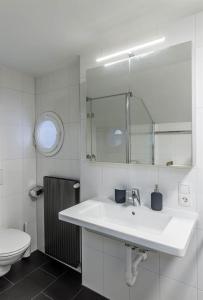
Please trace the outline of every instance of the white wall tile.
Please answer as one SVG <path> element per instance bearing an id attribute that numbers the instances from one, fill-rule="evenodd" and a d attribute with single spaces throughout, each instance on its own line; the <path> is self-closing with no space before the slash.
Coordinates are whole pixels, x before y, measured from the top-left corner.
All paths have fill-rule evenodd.
<path id="1" fill-rule="evenodd" d="M 53 111 L 58 114 L 64 123 L 71 122 L 79 122 L 79 116 L 80 118 L 79 109 L 79 90 L 78 85 L 74 85 L 74 86 L 67 87 L 65 88 L 47 92 L 48 93 L 38 94 L 36 97 L 37 109 L 37 113 L 38 115 L 46 111 Z"/>
<path id="2" fill-rule="evenodd" d="M 142 268 L 143 268 L 150 271 L 157 273 L 159 273 L 160 269 L 160 254 L 156 252 L 152 251 L 151 250 L 148 254 L 148 257 L 146 261 L 142 262 L 141 267 Z"/>
<path id="3" fill-rule="evenodd" d="M 103 294 L 103 256 L 102 252 L 98 251 L 97 251 L 92 248 L 83 247 L 82 251 L 83 263 L 82 281 L 83 285 L 99 293 L 99 294 Z"/>
<path id="4" fill-rule="evenodd" d="M 12 125 L 20 125 L 22 120 L 22 114 L 21 105 L 22 93 L 18 91 L 10 89 L 4 88 L 0 88 L 0 120 L 1 126 L 3 122 L 3 124 Z"/>
<path id="5" fill-rule="evenodd" d="M 44 252 L 45 250 L 44 232 L 44 200 L 42 195 L 37 201 L 37 234 L 37 245 L 39 250 Z"/>
<path id="6" fill-rule="evenodd" d="M 196 236 L 195 232 L 192 238 L 192 239 L 185 257 L 183 258 L 174 257 L 169 255 L 164 254 L 160 254 L 160 274 L 164 276 L 181 282 L 188 285 L 195 287 L 197 287 L 197 276 L 196 255 L 196 249 L 197 245 Z"/>
<path id="7" fill-rule="evenodd" d="M 202 56 L 203 51 L 203 47 L 196 49 L 196 83 L 196 103 L 197 107 L 203 107 L 203 91 L 202 87 L 203 73 L 203 54 Z"/>
<path id="8" fill-rule="evenodd" d="M 102 192 L 102 170 L 99 166 L 89 163 L 85 161 L 82 165 L 81 168 L 81 201 L 87 200 L 89 198 L 97 196 L 101 194 Z"/>
<path id="9" fill-rule="evenodd" d="M 203 291 L 198 291 L 198 300 L 203 300 Z"/>
<path id="10" fill-rule="evenodd" d="M 124 165 L 124 167 L 112 166 L 108 166 L 104 165 L 102 169 L 103 170 L 102 179 L 102 194 L 112 199 L 114 199 L 115 198 L 114 191 L 115 188 L 128 188 L 130 187 L 129 183 L 128 170 Z"/>
<path id="11" fill-rule="evenodd" d="M 44 75 L 36 80 L 36 118 L 42 113 L 46 111 L 52 111 L 59 115 L 63 122 L 65 136 L 63 145 L 59 152 L 52 157 L 45 157 L 37 152 L 37 183 L 43 185 L 43 176 L 54 176 L 68 178 L 80 179 L 80 129 L 79 98 L 79 60 L 77 59 L 62 69 Z M 44 207 L 43 197 L 37 202 L 37 221 L 38 243 L 38 247 L 44 252 L 44 217 L 43 213 Z M 27 155 L 31 155 L 32 153 L 31 148 L 28 148 Z M 27 144 L 30 145 L 30 140 Z"/>
<path id="12" fill-rule="evenodd" d="M 203 186 L 202 182 L 203 174 L 203 168 L 198 168 L 197 171 L 197 175 L 196 179 L 197 181 L 196 188 L 197 206 L 197 210 L 199 214 L 198 223 L 198 228 L 203 229 Z"/>
<path id="13" fill-rule="evenodd" d="M 197 230 L 197 257 L 198 277 L 198 289 L 202 291 L 203 291 L 203 250 L 202 252 L 203 246 L 203 231 L 201 230 Z"/>
<path id="14" fill-rule="evenodd" d="M 43 177 L 46 176 L 56 176 L 60 177 L 69 178 L 79 179 L 80 177 L 80 161 L 78 160 L 74 160 L 50 158 L 42 158 L 41 156 L 40 160 L 38 157 L 37 164 L 37 180 L 38 184 L 43 184 Z"/>
<path id="15" fill-rule="evenodd" d="M 1 226 L 18 228 L 22 230 L 24 221 L 29 222 L 29 232 L 33 241 L 33 250 L 37 248 L 36 241 L 37 236 L 36 231 L 36 204 L 31 202 L 28 196 L 28 191 L 31 185 L 33 186 L 36 182 L 36 170 L 35 165 L 36 161 L 35 152 L 32 150 L 32 156 L 25 146 L 30 146 L 33 132 L 35 107 L 34 86 L 34 78 L 25 74 L 4 67 L 0 67 L 0 161 L 0 166 L 3 170 L 3 184 L 0 189 L 1 217 Z M 24 131 L 23 125 L 32 126 L 28 131 Z M 25 158 L 32 157 L 32 161 Z"/>
<path id="16" fill-rule="evenodd" d="M 201 12 L 197 14 L 196 17 L 196 46 L 199 47 L 203 46 L 203 12 Z"/>
<path id="17" fill-rule="evenodd" d="M 4 203 L 5 200 L 3 196 L 2 185 L 0 187 L 0 208 L 1 206 L 0 215 L 0 226 L 3 227 L 4 225 L 5 212 L 3 211 Z"/>
<path id="18" fill-rule="evenodd" d="M 65 135 L 64 136 L 64 142 L 61 149 L 60 150 L 55 157 L 61 159 L 80 159 L 80 124 L 77 122 L 73 123 L 65 123 L 64 126 Z"/>
<path id="19" fill-rule="evenodd" d="M 121 300 L 125 299 L 128 300 L 130 291 L 125 282 L 125 262 L 115 257 L 107 255 L 104 254 L 104 262 L 103 266 L 104 270 L 104 296 L 112 300 Z"/>
<path id="20" fill-rule="evenodd" d="M 54 159 L 50 158 L 47 158 L 42 156 L 38 154 L 37 157 L 37 184 L 43 185 L 43 177 L 46 176 L 51 176 L 53 174 L 54 170 Z"/>
<path id="21" fill-rule="evenodd" d="M 177 300 L 183 299 L 186 300 L 197 300 L 197 289 L 196 289 L 192 287 L 170 279 L 169 278 L 161 277 L 160 280 L 160 300 L 172 300 L 170 299 Z"/>
<path id="22" fill-rule="evenodd" d="M 34 222 L 30 221 L 29 221 L 28 226 L 28 230 L 27 231 L 29 235 L 30 233 L 31 239 L 31 251 L 34 251 L 38 249 L 37 240 L 37 232 L 36 219 Z"/>
<path id="23" fill-rule="evenodd" d="M 82 246 L 87 248 L 91 248 L 98 251 L 102 252 L 103 250 L 103 236 L 92 232 L 88 230 L 84 229 L 82 229 Z"/>
<path id="24" fill-rule="evenodd" d="M 27 192 L 24 192 L 23 195 L 23 205 L 22 210 L 23 218 L 23 222 L 27 222 L 28 224 L 35 223 L 35 227 L 36 225 L 36 201 L 33 201 L 29 196 Z"/>
<path id="25" fill-rule="evenodd" d="M 36 158 L 29 159 L 25 158 L 23 160 L 23 191 L 25 191 L 28 195 L 29 190 L 36 184 Z"/>
<path id="26" fill-rule="evenodd" d="M 1 209 L 3 210 L 3 227 L 8 228 L 6 227 L 21 229 L 19 230 L 23 230 L 23 213 L 22 209 L 23 205 L 22 201 L 23 197 L 23 194 L 14 194 L 16 195 L 11 195 L 3 197 L 3 201 Z"/>
<path id="27" fill-rule="evenodd" d="M 202 133 L 203 123 L 203 108 L 201 107 L 196 110 L 196 131 L 197 129 L 196 136 L 196 163 L 198 167 L 202 168 L 203 166 L 203 154 L 202 156 L 203 150 L 203 137 Z"/>
<path id="28" fill-rule="evenodd" d="M 35 158 L 36 157 L 36 153 L 33 138 L 33 134 L 34 128 L 31 124 L 30 126 L 24 126 L 22 127 L 23 143 L 23 157 L 29 159 Z"/>
<path id="29" fill-rule="evenodd" d="M 43 180 L 43 176 L 53 176 L 64 177 L 66 178 L 71 177 L 75 179 L 79 179 L 80 177 L 80 161 L 77 159 L 61 159 L 49 157 L 43 157 L 43 155 L 39 154 L 37 156 L 37 182 L 42 185 Z"/>
<path id="30" fill-rule="evenodd" d="M 158 181 L 158 168 L 154 167 L 147 167 L 143 166 L 139 167 L 139 166 L 135 168 L 131 167 L 129 170 L 129 174 L 128 179 L 130 182 L 130 186 L 132 187 L 139 188 L 140 192 L 141 200 L 142 203 L 149 206 L 151 205 L 151 193 L 154 189 L 156 183 L 157 185 Z"/>
<path id="31" fill-rule="evenodd" d="M 32 125 L 34 128 L 35 118 L 35 95 L 23 92 L 22 95 L 22 124 L 23 126 L 27 126 Z"/>
<path id="32" fill-rule="evenodd" d="M 125 243 L 119 240 L 112 239 L 110 238 L 104 237 L 103 240 L 103 252 L 108 255 L 111 256 L 116 257 L 122 260 L 125 260 Z"/>
<path id="33" fill-rule="evenodd" d="M 18 159 L 23 157 L 23 136 L 22 127 L 19 125 L 5 125 L 0 127 L 0 133 L 1 139 L 0 143 L 1 147 L 1 158 L 4 159 Z"/>
<path id="34" fill-rule="evenodd" d="M 21 159 L 15 159 L 11 160 L 4 160 L 2 165 L 3 167 L 4 172 L 3 179 L 3 195 L 6 197 L 11 197 L 20 194 L 22 194 L 23 188 L 23 163 Z"/>
<path id="35" fill-rule="evenodd" d="M 62 89 L 65 87 L 78 84 L 79 86 L 79 76 L 80 78 L 79 69 L 79 58 L 77 58 L 72 62 L 62 69 L 60 69 L 40 77 L 36 79 L 36 90 L 37 94 L 46 93 L 46 92 L 58 89 Z"/>
<path id="36" fill-rule="evenodd" d="M 55 159 L 53 160 L 54 170 L 53 175 L 56 176 L 60 177 L 77 179 L 77 181 L 80 177 L 80 161 L 78 160 L 72 160 L 68 159 L 64 160 L 59 159 Z"/>
<path id="37" fill-rule="evenodd" d="M 159 275 L 149 271 L 143 269 L 139 269 L 139 271 L 137 279 L 135 285 L 131 288 L 130 289 L 130 300 L 158 300 L 159 298 Z"/>
<path id="38" fill-rule="evenodd" d="M 196 199 L 195 195 L 196 181 L 196 172 L 195 170 L 176 168 L 177 169 L 167 168 L 159 168 L 158 182 L 160 191 L 162 192 L 164 201 L 164 205 L 170 207 L 178 208 L 179 206 L 178 200 L 179 186 L 180 183 L 186 184 L 190 186 L 192 206 L 187 209 L 193 209 L 193 211 L 196 207 Z"/>

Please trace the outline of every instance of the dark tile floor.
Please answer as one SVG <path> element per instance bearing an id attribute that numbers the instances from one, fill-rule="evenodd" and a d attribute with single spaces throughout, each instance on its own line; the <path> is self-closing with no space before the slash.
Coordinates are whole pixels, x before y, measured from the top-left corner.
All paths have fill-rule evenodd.
<path id="1" fill-rule="evenodd" d="M 13 265 L 9 273 L 0 278 L 0 300 L 104 300 L 107 299 L 86 288 L 81 285 L 81 274 L 54 260 L 37 250 L 38 251 L 33 252 L 30 258 L 22 260 Z"/>

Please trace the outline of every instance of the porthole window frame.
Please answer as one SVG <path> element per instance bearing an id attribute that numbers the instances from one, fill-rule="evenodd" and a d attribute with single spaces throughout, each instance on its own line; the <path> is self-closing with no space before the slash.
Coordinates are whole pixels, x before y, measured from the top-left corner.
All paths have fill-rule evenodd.
<path id="1" fill-rule="evenodd" d="M 37 119 L 35 124 L 34 133 L 34 143 L 37 151 L 41 154 L 47 157 L 50 157 L 56 155 L 60 150 L 63 145 L 64 139 L 65 134 L 64 129 L 63 123 L 61 119 L 56 113 L 51 111 L 46 111 L 48 112 L 43 112 Z M 57 135 L 58 137 L 55 144 L 49 149 L 41 146 L 39 142 L 38 134 L 39 126 L 45 121 L 51 121 L 54 125 L 57 131 Z"/>

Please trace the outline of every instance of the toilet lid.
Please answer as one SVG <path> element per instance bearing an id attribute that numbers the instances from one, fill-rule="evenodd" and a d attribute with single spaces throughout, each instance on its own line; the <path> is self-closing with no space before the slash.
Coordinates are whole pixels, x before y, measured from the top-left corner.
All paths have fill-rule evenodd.
<path id="1" fill-rule="evenodd" d="M 0 255 L 9 255 L 13 253 L 17 252 L 22 249 L 29 246 L 31 240 L 30 235 L 22 231 L 15 229 L 0 229 Z"/>

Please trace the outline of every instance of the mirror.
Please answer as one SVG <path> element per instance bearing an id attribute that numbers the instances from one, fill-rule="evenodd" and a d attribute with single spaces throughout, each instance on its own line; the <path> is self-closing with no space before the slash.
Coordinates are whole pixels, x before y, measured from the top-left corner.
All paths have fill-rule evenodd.
<path id="1" fill-rule="evenodd" d="M 107 67 L 101 66 L 87 70 L 86 74 L 87 92 L 87 158 L 93 161 L 103 162 L 126 163 L 174 166 L 192 166 L 192 42 L 187 42 L 175 46 L 152 52 L 148 55 L 138 59 L 132 57 L 127 60 Z"/>

